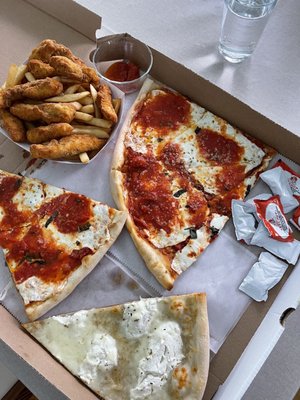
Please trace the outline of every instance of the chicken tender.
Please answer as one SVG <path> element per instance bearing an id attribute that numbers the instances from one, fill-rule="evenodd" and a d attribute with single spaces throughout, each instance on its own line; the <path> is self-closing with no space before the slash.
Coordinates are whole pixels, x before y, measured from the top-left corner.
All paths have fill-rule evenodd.
<path id="1" fill-rule="evenodd" d="M 50 140 L 68 136 L 72 134 L 74 128 L 70 124 L 66 123 L 56 123 L 45 126 L 34 128 L 27 130 L 27 139 L 30 143 L 37 144 L 43 143 Z"/>
<path id="2" fill-rule="evenodd" d="M 84 75 L 80 66 L 71 60 L 64 56 L 52 56 L 49 63 L 51 67 L 53 67 L 57 75 L 61 76 L 80 81 L 82 81 L 84 77 Z"/>
<path id="3" fill-rule="evenodd" d="M 0 111 L 1 125 L 8 133 L 13 141 L 18 142 L 22 142 L 26 141 L 26 135 L 25 128 L 22 121 L 18 118 L 10 113 L 9 111 L 2 109 Z"/>
<path id="4" fill-rule="evenodd" d="M 81 67 L 83 73 L 87 78 L 83 80 L 86 80 L 93 83 L 97 88 L 99 86 L 100 80 L 96 72 L 93 68 L 87 66 L 81 59 L 77 57 L 72 53 L 70 49 L 61 44 L 58 44 L 55 40 L 46 39 L 39 44 L 32 52 L 28 60 L 34 60 L 32 59 L 40 60 L 46 63 L 50 62 L 51 57 L 56 56 L 61 56 L 65 57 L 69 59 Z"/>
<path id="5" fill-rule="evenodd" d="M 35 59 L 40 60 L 46 63 L 49 63 L 51 57 L 55 55 L 60 55 L 72 59 L 73 54 L 70 49 L 61 44 L 58 44 L 55 40 L 47 39 L 41 42 L 34 50 L 33 48 L 31 55 L 29 56 L 29 60 Z"/>
<path id="6" fill-rule="evenodd" d="M 15 104 L 10 108 L 10 112 L 14 115 L 26 121 L 32 121 L 41 120 L 47 123 L 47 124 L 63 122 L 69 123 L 75 118 L 76 109 L 73 104 L 63 103 L 45 103 L 37 105 L 18 103 L 20 104 Z"/>
<path id="7" fill-rule="evenodd" d="M 32 73 L 36 79 L 42 79 L 48 77 L 54 76 L 55 72 L 54 68 L 40 60 L 36 60 L 34 59 L 29 61 L 27 65 L 28 69 L 28 71 Z"/>
<path id="8" fill-rule="evenodd" d="M 106 140 L 96 138 L 92 136 L 86 135 L 75 135 L 64 137 L 58 141 L 59 140 L 54 139 L 46 144 L 32 144 L 30 147 L 30 153 L 33 158 L 40 158 L 51 159 L 66 158 L 85 152 L 93 150 L 99 150 L 103 147 L 106 142 Z"/>
<path id="9" fill-rule="evenodd" d="M 45 99 L 49 97 L 55 96 L 61 94 L 63 90 L 63 86 L 62 83 L 55 79 L 51 78 L 47 78 L 43 79 L 30 82 L 14 86 L 14 87 L 5 90 L 1 93 L 0 106 L 4 104 L 4 107 L 9 107 L 14 101 L 19 100 L 26 98 L 37 100 Z"/>
<path id="10" fill-rule="evenodd" d="M 99 108 L 105 119 L 106 119 L 114 123 L 116 123 L 118 119 L 118 117 L 114 109 L 112 102 L 111 90 L 110 89 L 107 85 L 103 84 L 101 84 L 98 92 L 96 102 Z"/>

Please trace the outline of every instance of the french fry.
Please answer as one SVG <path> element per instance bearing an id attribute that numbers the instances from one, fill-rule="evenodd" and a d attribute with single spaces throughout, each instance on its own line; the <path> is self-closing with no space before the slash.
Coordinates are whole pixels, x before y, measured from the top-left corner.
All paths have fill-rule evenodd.
<path id="1" fill-rule="evenodd" d="M 104 129 L 90 126 L 84 126 L 76 125 L 76 128 L 73 124 L 74 129 L 73 130 L 74 135 L 75 134 L 90 134 L 88 135 L 99 137 L 97 138 L 108 139 L 109 137 L 109 135 Z"/>
<path id="2" fill-rule="evenodd" d="M 18 66 L 15 64 L 11 64 L 9 68 L 8 74 L 7 77 L 5 84 L 5 88 L 9 88 L 21 83 L 22 79 L 24 78 L 25 74 L 27 71 L 27 67 L 26 65 L 22 65 Z"/>
<path id="3" fill-rule="evenodd" d="M 84 153 L 79 154 L 80 161 L 83 163 L 88 163 L 90 160 L 88 155 L 85 151 Z"/>
<path id="4" fill-rule="evenodd" d="M 20 84 L 24 77 L 26 72 L 28 71 L 27 65 L 21 64 L 23 65 L 18 66 L 18 69 L 17 74 L 15 78 L 15 83 L 14 85 Z"/>
<path id="5" fill-rule="evenodd" d="M 82 106 L 81 107 L 81 112 L 91 114 L 93 114 L 95 110 L 95 108 L 93 104 L 88 105 Z"/>
<path id="6" fill-rule="evenodd" d="M 112 99 L 112 103 L 115 110 L 116 114 L 118 114 L 120 107 L 121 103 L 121 99 L 119 98 L 115 98 L 117 99 Z"/>
<path id="7" fill-rule="evenodd" d="M 77 90 L 77 92 L 83 92 L 87 90 L 82 86 L 80 84 Z"/>
<path id="8" fill-rule="evenodd" d="M 97 105 L 96 98 L 97 100 L 97 92 L 93 85 L 91 83 L 90 85 L 90 90 L 93 101 L 95 112 L 95 116 L 96 118 L 100 118 L 100 111 Z"/>
<path id="9" fill-rule="evenodd" d="M 15 78 L 17 74 L 18 68 L 19 67 L 15 64 L 11 64 L 9 68 L 7 77 L 6 81 L 5 88 L 9 88 L 14 86 L 15 84 Z"/>
<path id="10" fill-rule="evenodd" d="M 112 122 L 104 119 L 98 118 L 93 118 L 88 121 L 89 126 L 90 125 L 93 125 L 98 127 L 107 128 L 111 128 L 112 124 Z"/>
<path id="11" fill-rule="evenodd" d="M 88 122 L 93 119 L 93 116 L 89 114 L 85 114 L 87 113 L 77 111 L 75 114 L 75 119 L 80 121 L 87 122 Z"/>
<path id="12" fill-rule="evenodd" d="M 93 100 L 89 92 L 88 91 L 89 95 L 84 97 L 85 98 L 80 99 L 79 102 L 83 105 L 88 105 L 93 104 Z M 87 92 L 83 92 L 81 93 L 85 93 Z"/>
<path id="13" fill-rule="evenodd" d="M 75 101 L 75 102 L 68 103 L 74 106 L 77 111 L 81 110 L 82 109 L 82 105 L 78 102 Z"/>
<path id="14" fill-rule="evenodd" d="M 80 85 L 81 84 L 75 84 L 70 86 L 65 90 L 65 94 L 72 94 L 76 93 Z"/>
<path id="15" fill-rule="evenodd" d="M 67 94 L 59 96 L 52 97 L 44 100 L 46 101 L 44 102 L 67 102 L 67 103 L 81 100 L 86 97 L 90 95 L 91 94 L 87 91 L 84 92 L 71 94 Z"/>
<path id="16" fill-rule="evenodd" d="M 26 71 L 25 76 L 27 80 L 27 81 L 32 82 L 36 80 L 36 79 L 32 73 L 31 72 L 27 72 Z"/>

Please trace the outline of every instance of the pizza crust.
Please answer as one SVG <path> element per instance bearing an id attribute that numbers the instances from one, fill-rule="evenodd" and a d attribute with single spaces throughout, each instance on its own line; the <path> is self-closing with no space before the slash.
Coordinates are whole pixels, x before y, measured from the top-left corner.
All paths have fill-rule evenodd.
<path id="1" fill-rule="evenodd" d="M 73 292 L 73 291 L 78 285 L 96 266 L 120 234 L 127 217 L 127 213 L 124 211 L 115 211 L 114 217 L 110 226 L 109 225 L 110 239 L 92 255 L 84 257 L 81 264 L 67 279 L 66 283 L 60 292 L 42 302 L 33 302 L 24 308 L 30 321 L 32 321 L 40 317 L 58 304 Z"/>

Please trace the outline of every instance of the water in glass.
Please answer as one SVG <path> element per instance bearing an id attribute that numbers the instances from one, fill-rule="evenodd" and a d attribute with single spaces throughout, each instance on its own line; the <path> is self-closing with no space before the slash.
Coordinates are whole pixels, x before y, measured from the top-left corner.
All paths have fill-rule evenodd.
<path id="1" fill-rule="evenodd" d="M 269 16 L 277 1 L 278 0 L 225 0 L 221 35 L 219 45 L 219 51 L 228 61 L 237 63 L 240 62 L 251 55 L 266 25 Z"/>

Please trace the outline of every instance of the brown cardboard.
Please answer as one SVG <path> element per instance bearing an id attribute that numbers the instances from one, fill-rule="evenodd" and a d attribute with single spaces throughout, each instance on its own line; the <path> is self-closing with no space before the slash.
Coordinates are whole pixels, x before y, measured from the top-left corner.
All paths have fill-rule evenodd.
<path id="1" fill-rule="evenodd" d="M 0 45 L 2 63 L 0 71 L 0 81 L 5 80 L 5 74 L 10 63 L 24 61 L 32 47 L 45 38 L 53 38 L 72 48 L 76 54 L 86 60 L 94 44 L 88 39 L 93 39 L 93 33 L 100 25 L 100 20 L 91 13 L 85 11 L 77 4 L 69 0 L 49 2 L 45 0 L 1 0 L 0 35 L 8 39 Z M 152 73 L 153 77 L 180 91 L 210 110 L 228 120 L 234 125 L 255 136 L 272 146 L 295 162 L 299 162 L 299 155 L 300 137 L 277 125 L 227 93 L 176 62 L 153 50 L 154 61 Z M 61 366 L 43 349 L 19 328 L 19 324 L 4 308 L 0 306 L 0 317 L 1 323 L 0 338 L 15 352 L 42 375 L 59 390 L 71 399 L 96 399 L 94 395 Z M 262 304 L 252 303 L 243 315 L 217 354 L 212 358 L 205 399 L 210 399 L 217 390 L 219 385 L 223 383 L 267 312 L 281 287 L 288 276 L 287 272 L 284 278 L 276 288 L 271 291 L 268 301 Z M 85 24 L 81 23 L 84 14 Z M 64 25 L 60 20 L 67 21 Z M 40 11 L 45 8 L 46 12 Z"/>

